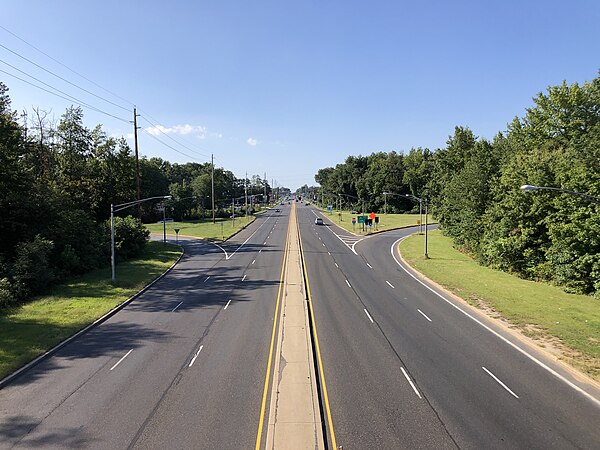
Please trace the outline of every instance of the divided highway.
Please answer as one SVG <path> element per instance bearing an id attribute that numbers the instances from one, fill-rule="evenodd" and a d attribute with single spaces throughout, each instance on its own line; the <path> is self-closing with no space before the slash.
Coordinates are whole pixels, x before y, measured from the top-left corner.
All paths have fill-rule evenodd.
<path id="1" fill-rule="evenodd" d="M 329 405 L 321 410 L 330 449 L 334 433 L 337 445 L 345 449 L 456 448 L 600 448 L 600 393 L 553 361 L 465 306 L 440 297 L 436 291 L 423 285 L 399 264 L 396 243 L 415 230 L 397 230 L 360 239 L 331 224 L 328 214 L 297 203 L 297 216 L 313 315 L 327 388 Z M 281 280 L 289 218 L 289 205 L 259 216 L 254 223 L 223 245 L 180 237 L 186 255 L 169 274 L 111 318 L 69 344 L 0 390 L 0 448 L 27 448 L 246 449 L 255 448 L 267 365 Z M 324 217 L 325 226 L 315 225 L 315 217 Z"/>
<path id="2" fill-rule="evenodd" d="M 513 338 L 507 337 L 475 316 L 469 317 L 410 276 L 396 261 L 395 243 L 415 230 L 401 230 L 375 235 L 359 241 L 332 224 L 327 215 L 305 206 L 298 212 L 313 303 L 337 443 L 345 449 L 402 448 L 598 448 L 600 444 L 600 405 L 598 391 L 592 386 L 584 386 L 593 396 L 579 392 L 567 383 L 577 382 L 559 367 L 549 369 L 552 362 Z M 314 225 L 315 216 L 325 217 L 325 226 Z M 518 350 L 502 339 L 511 339 L 528 354 Z M 548 369 L 563 372 L 553 375 Z"/>

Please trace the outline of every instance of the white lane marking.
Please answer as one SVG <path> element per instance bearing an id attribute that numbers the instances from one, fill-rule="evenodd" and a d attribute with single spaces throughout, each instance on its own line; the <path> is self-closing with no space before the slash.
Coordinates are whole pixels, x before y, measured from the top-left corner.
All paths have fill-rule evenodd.
<path id="1" fill-rule="evenodd" d="M 210 275 L 209 277 L 208 275 L 204 281 L 205 284 L 210 278 Z"/>
<path id="2" fill-rule="evenodd" d="M 133 350 L 134 349 L 130 349 L 123 357 L 119 359 L 119 361 L 110 368 L 110 372 L 111 371 L 117 367 Z"/>
<path id="3" fill-rule="evenodd" d="M 171 310 L 171 312 L 173 312 L 179 308 L 179 307 L 183 302 L 182 300 L 180 303 Z"/>
<path id="4" fill-rule="evenodd" d="M 403 367 L 401 367 L 401 369 L 406 379 L 407 379 L 411 386 L 413 390 L 420 399 L 422 399 L 422 398 L 419 392 L 414 384 Z"/>
<path id="5" fill-rule="evenodd" d="M 339 268 L 338 264 L 336 262 L 335 264 L 336 268 Z"/>
<path id="6" fill-rule="evenodd" d="M 203 345 L 201 345 L 198 350 L 194 356 L 191 360 L 188 367 L 191 367 L 202 350 L 203 349 Z"/>
<path id="7" fill-rule="evenodd" d="M 366 309 L 365 307 L 364 310 L 364 311 L 368 317 L 371 322 L 374 323 L 374 322 L 371 316 L 367 310 Z"/>
<path id="8" fill-rule="evenodd" d="M 374 268 L 367 262 L 368 263 L 366 263 L 369 268 L 372 269 Z"/>
<path id="9" fill-rule="evenodd" d="M 245 274 L 242 279 L 243 282 L 246 278 L 248 276 Z"/>
<path id="10" fill-rule="evenodd" d="M 252 262 L 252 264 L 255 264 L 255 260 L 256 262 L 255 258 Z"/>
<path id="11" fill-rule="evenodd" d="M 486 368 L 482 366 L 482 369 L 496 381 L 506 390 L 512 395 L 516 398 L 519 399 L 519 397 L 499 379 L 490 371 Z"/>
<path id="12" fill-rule="evenodd" d="M 322 245 L 325 247 L 325 246 L 324 242 Z"/>
<path id="13" fill-rule="evenodd" d="M 229 305 L 231 301 L 231 299 L 229 299 L 229 300 L 224 308 L 225 311 Z"/>
<path id="14" fill-rule="evenodd" d="M 266 245 L 266 241 L 262 244 L 265 245 Z"/>
<path id="15" fill-rule="evenodd" d="M 418 312 L 430 322 L 432 322 L 432 320 L 424 313 L 419 309 L 417 309 Z"/>
<path id="16" fill-rule="evenodd" d="M 226 260 L 228 260 L 235 255 L 238 251 L 240 249 L 256 234 L 265 223 L 267 223 L 270 218 L 270 215 L 262 224 L 243 242 L 231 255 L 227 255 L 226 251 Z"/>
<path id="17" fill-rule="evenodd" d="M 396 289 L 395 288 L 390 282 L 386 280 L 386 282 L 392 289 Z"/>
<path id="18" fill-rule="evenodd" d="M 331 256 L 331 254 L 328 250 L 328 255 Z"/>
<path id="19" fill-rule="evenodd" d="M 345 281 L 350 288 L 351 286 L 348 280 L 346 279 Z"/>
<path id="20" fill-rule="evenodd" d="M 490 332 L 504 342 L 563 382 L 593 402 L 598 406 L 600 406 L 600 400 L 596 398 L 578 386 L 561 375 L 553 369 L 535 357 L 512 342 L 494 330 L 489 327 L 479 320 L 449 300 L 419 279 L 415 276 L 399 262 L 394 253 L 394 248 L 399 242 L 407 237 L 406 236 L 395 241 L 391 247 L 391 253 L 393 258 L 400 267 L 411 277 L 420 284 L 429 290 L 448 304 Z"/>
<path id="21" fill-rule="evenodd" d="M 259 252 L 260 254 L 262 251 L 262 249 L 260 249 Z"/>

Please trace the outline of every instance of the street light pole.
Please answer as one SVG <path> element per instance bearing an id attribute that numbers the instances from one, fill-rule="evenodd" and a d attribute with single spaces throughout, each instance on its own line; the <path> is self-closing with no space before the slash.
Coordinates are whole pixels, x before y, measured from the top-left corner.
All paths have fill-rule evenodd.
<path id="1" fill-rule="evenodd" d="M 425 251 L 424 255 L 426 259 L 429 259 L 428 252 L 428 202 L 426 197 L 425 200 L 425 217 L 426 215 L 425 224 Z M 415 200 L 419 201 L 420 209 L 420 215 L 422 210 L 422 205 L 423 199 L 418 197 L 411 194 L 405 194 L 406 197 Z M 422 218 L 420 221 L 420 233 L 421 231 Z M 422 217 L 422 215 L 419 216 Z"/>
<path id="2" fill-rule="evenodd" d="M 388 194 L 387 192 L 383 192 L 384 198 L 384 214 L 387 215 L 387 194 Z"/>
<path id="3" fill-rule="evenodd" d="M 157 199 L 169 199 L 173 197 L 170 194 L 165 196 L 160 196 L 152 197 L 125 203 L 116 205 L 111 204 L 111 278 L 112 282 L 116 282 L 115 248 L 114 225 L 114 213 L 128 208 L 139 204 L 146 201 Z"/>

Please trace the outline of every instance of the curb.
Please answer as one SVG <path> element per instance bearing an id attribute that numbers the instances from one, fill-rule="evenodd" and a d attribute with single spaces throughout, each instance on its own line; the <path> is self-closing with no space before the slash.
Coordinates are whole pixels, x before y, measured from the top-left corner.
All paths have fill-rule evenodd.
<path id="1" fill-rule="evenodd" d="M 118 312 L 146 291 L 171 271 L 179 262 L 185 254 L 184 248 L 180 246 L 182 252 L 180 256 L 168 269 L 153 280 L 141 290 L 130 297 L 120 304 L 116 306 L 105 314 L 73 335 L 67 338 L 50 349 L 11 374 L 0 380 L 0 391 L 14 380 L 38 364 L 56 353 L 62 348 L 76 339 L 107 320 Z"/>

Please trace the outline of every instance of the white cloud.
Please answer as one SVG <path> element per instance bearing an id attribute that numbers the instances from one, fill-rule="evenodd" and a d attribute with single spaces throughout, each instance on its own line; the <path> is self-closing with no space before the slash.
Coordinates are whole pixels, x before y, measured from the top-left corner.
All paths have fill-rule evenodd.
<path id="1" fill-rule="evenodd" d="M 258 142 L 255 138 L 249 137 L 246 142 L 251 146 L 256 146 Z"/>
<path id="2" fill-rule="evenodd" d="M 196 135 L 203 140 L 207 135 L 207 127 L 197 125 L 195 126 L 187 124 L 182 125 L 175 125 L 171 127 L 165 127 L 161 125 L 157 125 L 156 127 L 149 127 L 145 128 L 145 131 L 152 135 L 157 136 L 163 134 L 173 134 L 186 135 L 191 134 Z"/>

